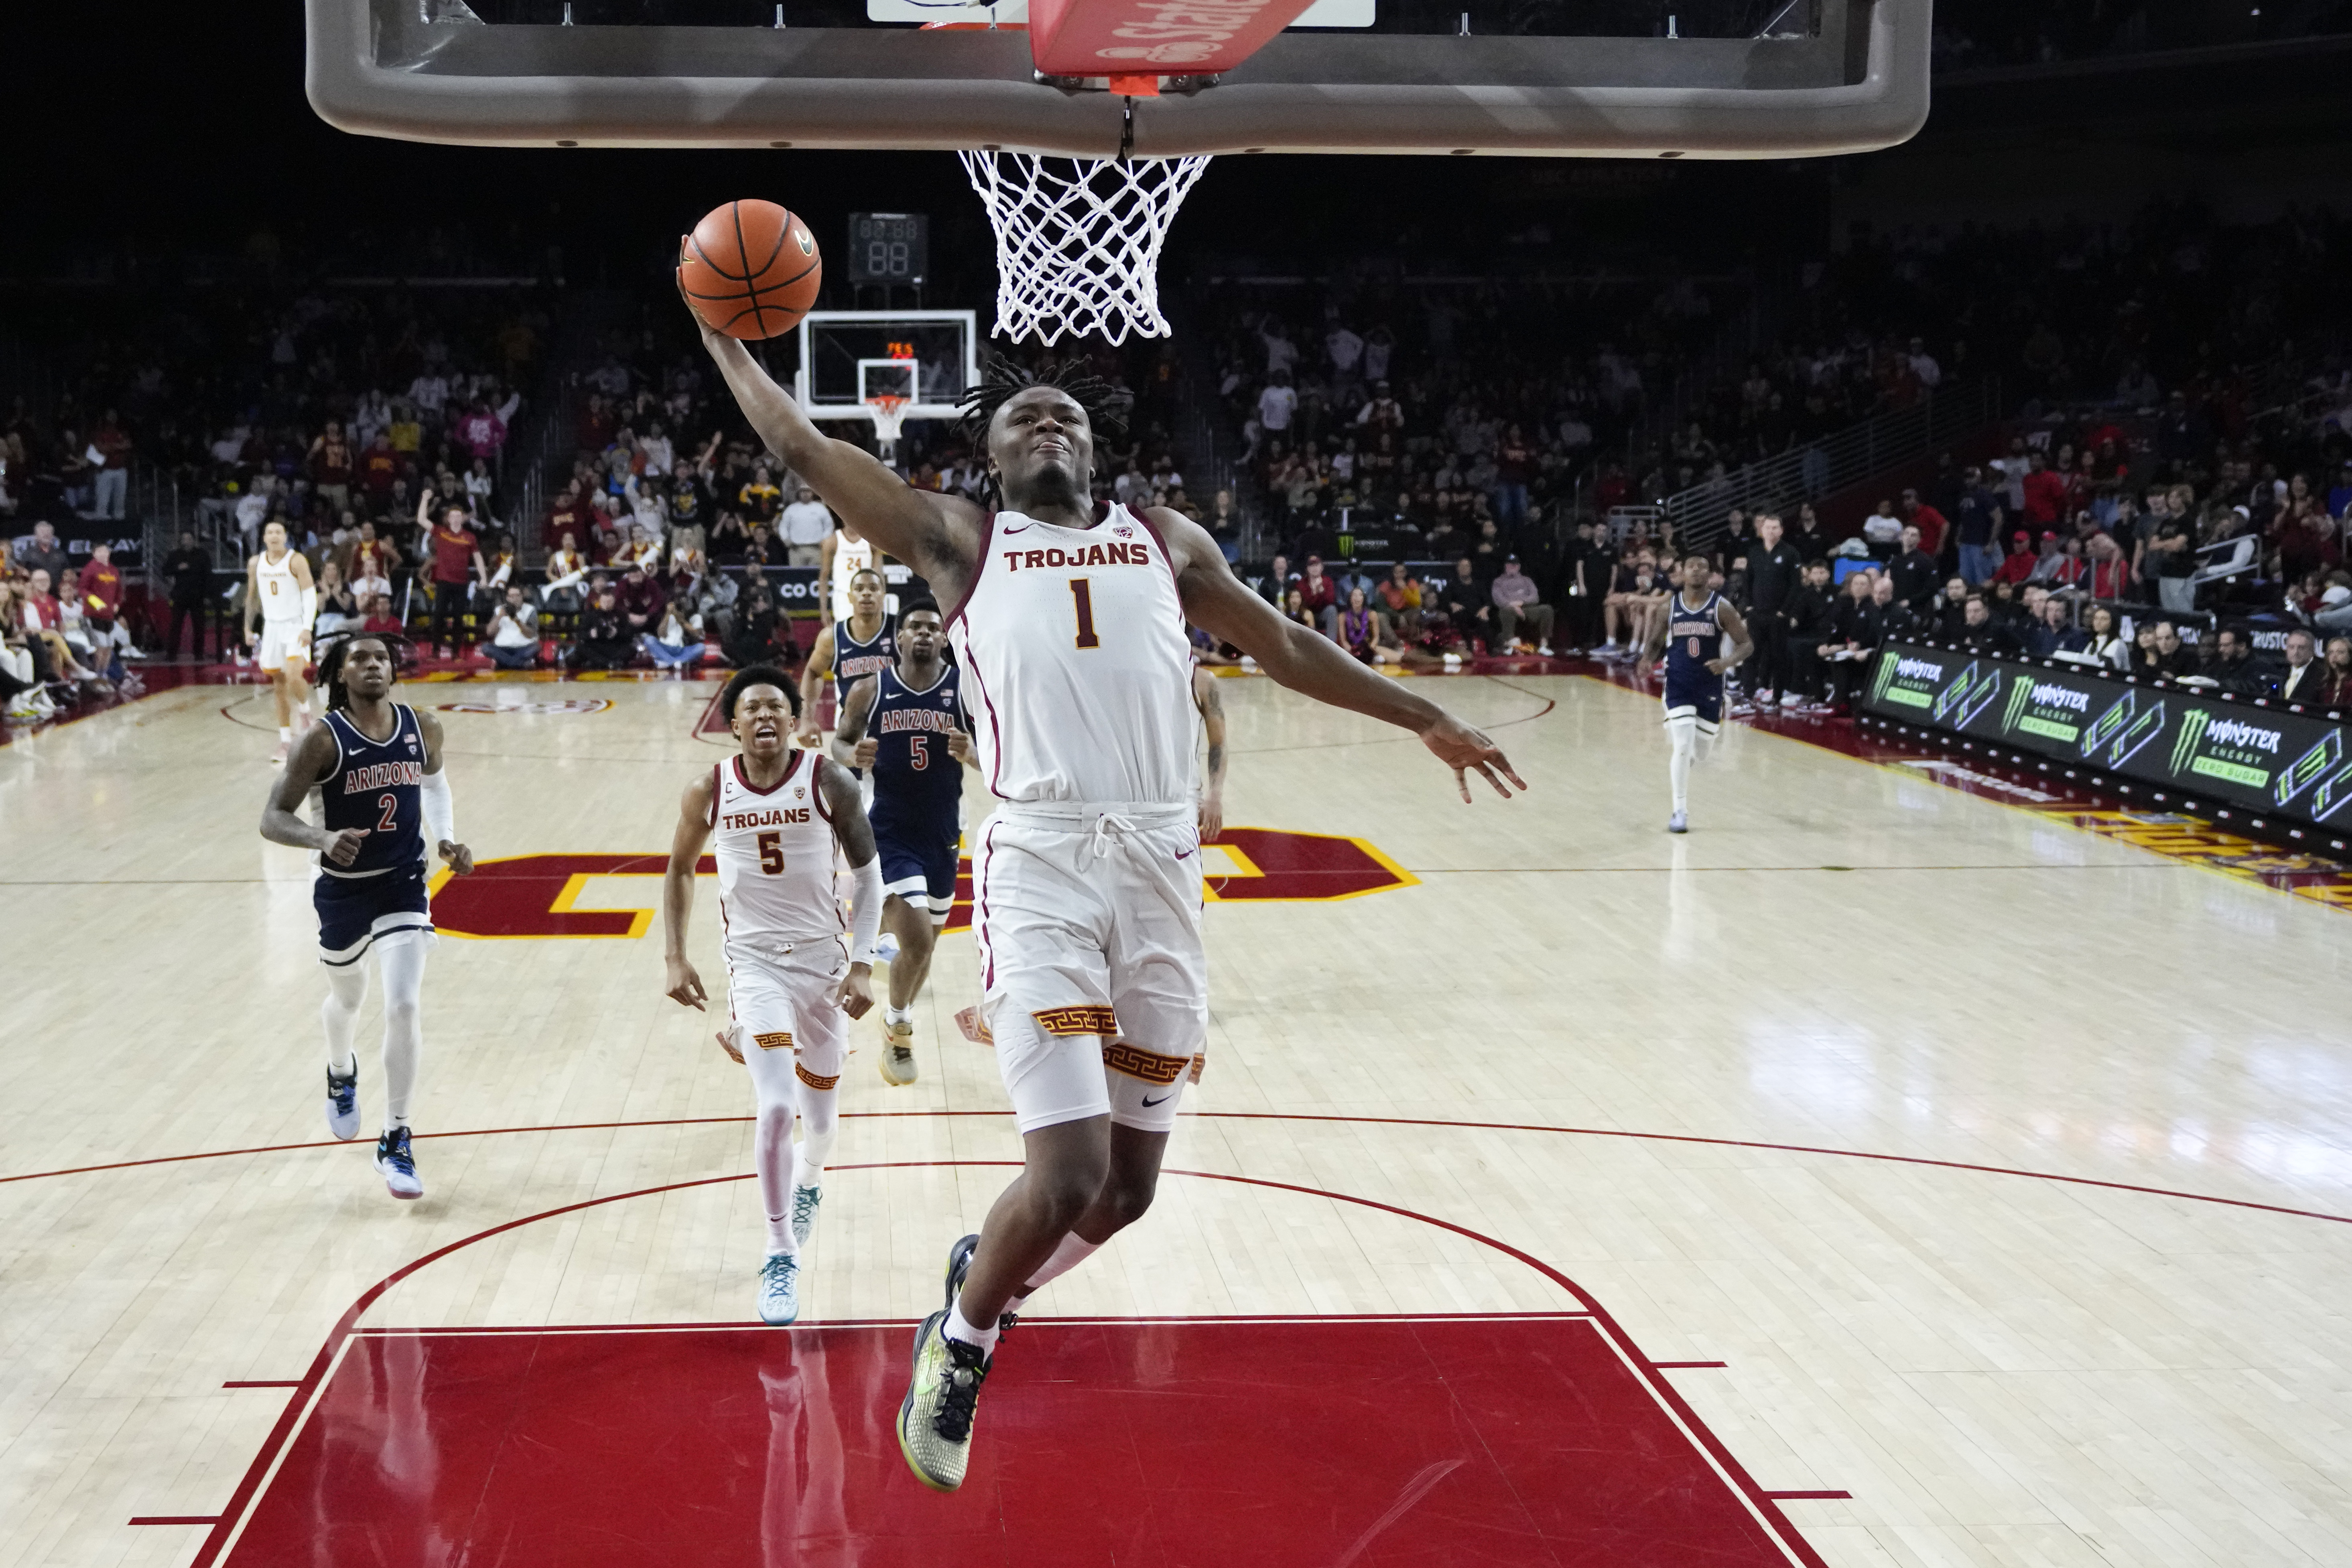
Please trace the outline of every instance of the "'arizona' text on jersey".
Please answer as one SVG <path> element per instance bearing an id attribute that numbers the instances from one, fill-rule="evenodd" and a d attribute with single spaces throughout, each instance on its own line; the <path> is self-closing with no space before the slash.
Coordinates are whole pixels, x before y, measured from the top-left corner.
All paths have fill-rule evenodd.
<path id="1" fill-rule="evenodd" d="M 352 828 L 366 832 L 350 865 L 334 867 L 320 858 L 319 869 L 333 877 L 356 878 L 421 868 L 426 853 L 422 830 L 421 793 L 425 760 L 422 732 L 413 708 L 394 703 L 395 724 L 389 737 L 380 742 L 369 739 L 342 710 L 331 710 L 323 720 L 339 748 L 335 768 L 316 784 L 320 826 L 331 833 Z"/>

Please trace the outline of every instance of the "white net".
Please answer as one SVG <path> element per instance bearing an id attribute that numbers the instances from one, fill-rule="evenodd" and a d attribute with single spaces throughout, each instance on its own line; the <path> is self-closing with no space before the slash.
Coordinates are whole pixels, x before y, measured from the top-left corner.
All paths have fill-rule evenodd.
<path id="1" fill-rule="evenodd" d="M 1016 342 L 1034 336 L 1048 346 L 1063 337 L 1102 336 L 1116 343 L 1133 334 L 1165 337 L 1171 330 L 1159 307 L 1156 272 L 1169 228 L 1183 198 L 1210 162 L 1208 156 L 1114 162 L 989 152 L 958 153 L 988 211 L 996 241 L 999 277 L 996 334 Z"/>

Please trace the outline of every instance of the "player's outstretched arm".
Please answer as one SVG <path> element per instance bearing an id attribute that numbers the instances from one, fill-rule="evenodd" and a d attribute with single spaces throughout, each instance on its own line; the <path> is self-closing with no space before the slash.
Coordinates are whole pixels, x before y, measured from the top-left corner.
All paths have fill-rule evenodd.
<path id="1" fill-rule="evenodd" d="M 305 821 L 299 814 L 310 790 L 333 769 L 339 754 L 331 726 L 321 722 L 309 730 L 299 741 L 267 799 L 259 830 L 262 837 L 271 842 L 320 852 L 333 864 L 348 867 L 355 858 L 369 829 L 342 829 L 331 832 Z"/>
<path id="2" fill-rule="evenodd" d="M 851 868 L 854 881 L 850 962 L 834 991 L 834 1000 L 853 1020 L 865 1016 L 874 1003 L 871 980 L 875 942 L 884 897 L 877 845 L 857 783 L 845 769 L 819 766 L 816 784 L 842 855 Z"/>
<path id="3" fill-rule="evenodd" d="M 822 691 L 824 679 L 832 671 L 835 657 L 834 627 L 829 622 L 820 630 L 800 677 L 800 707 L 793 737 L 795 745 L 813 748 L 818 745 L 822 732 L 817 720 L 817 699 Z M 820 591 L 830 579 L 829 572 L 821 574 L 817 581 Z"/>
<path id="4" fill-rule="evenodd" d="M 707 991 L 685 951 L 698 864 L 710 834 L 715 774 L 705 770 L 685 790 L 665 876 L 662 907 L 666 972 L 666 994 L 682 1005 L 706 1011 Z"/>
<path id="5" fill-rule="evenodd" d="M 975 504 L 960 497 L 915 489 L 886 465 L 856 446 L 824 436 L 740 342 L 712 330 L 698 317 L 703 342 L 733 392 L 740 409 L 762 441 L 836 512 L 881 550 L 908 563 L 935 586 L 944 578 L 959 593 L 973 567 L 983 513 Z"/>
<path id="6" fill-rule="evenodd" d="M 1202 792 L 1198 805 L 1198 836 L 1203 843 L 1217 838 L 1223 827 L 1223 795 L 1226 768 L 1226 739 L 1224 711 L 1219 679 L 1198 666 L 1192 671 L 1192 688 L 1195 704 L 1202 718 L 1206 742 L 1206 760 Z"/>
<path id="7" fill-rule="evenodd" d="M 1718 624 L 1732 637 L 1734 645 L 1730 654 L 1707 661 L 1707 668 L 1720 675 L 1747 659 L 1755 650 L 1748 628 L 1739 612 L 1727 602 L 1718 605 Z"/>
<path id="8" fill-rule="evenodd" d="M 449 782 L 443 766 L 443 730 L 436 715 L 415 710 L 419 728 L 425 739 L 425 757 L 420 803 L 427 838 L 456 875 L 471 875 L 475 863 L 470 849 L 457 838 L 454 824 L 454 803 Z"/>
<path id="9" fill-rule="evenodd" d="M 1151 517 L 1177 559 L 1179 593 L 1190 621 L 1255 658 L 1262 669 L 1279 683 L 1316 700 L 1411 730 L 1454 771 L 1464 801 L 1471 800 L 1466 775 L 1475 771 L 1504 798 L 1528 786 L 1512 771 L 1503 752 L 1483 734 L 1391 679 L 1376 674 L 1314 629 L 1287 621 L 1236 578 L 1215 542 L 1198 524 L 1168 508 L 1151 508 Z"/>
<path id="10" fill-rule="evenodd" d="M 872 766 L 878 749 L 878 742 L 866 733 L 866 727 L 878 691 L 878 678 L 869 676 L 856 681 L 843 699 L 829 754 L 845 767 L 863 769 Z"/>

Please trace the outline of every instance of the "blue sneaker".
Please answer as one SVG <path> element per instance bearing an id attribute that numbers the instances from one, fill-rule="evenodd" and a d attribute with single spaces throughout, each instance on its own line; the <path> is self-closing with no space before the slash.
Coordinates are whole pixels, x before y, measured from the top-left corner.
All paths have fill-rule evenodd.
<path id="1" fill-rule="evenodd" d="M 796 1247 L 806 1247 L 823 1195 L 822 1186 L 796 1186 L 793 1188 L 791 1225 Z"/>
<path id="2" fill-rule="evenodd" d="M 413 1199 L 422 1196 L 424 1189 L 416 1170 L 412 1150 L 410 1130 L 404 1125 L 387 1131 L 380 1136 L 373 1159 L 374 1168 L 384 1179 L 391 1195 L 402 1199 Z"/>
<path id="3" fill-rule="evenodd" d="M 338 1076 L 330 1066 L 327 1071 L 327 1095 L 326 1114 L 331 1133 L 338 1140 L 348 1141 L 355 1137 L 360 1126 L 360 1116 L 357 1099 L 357 1065 L 355 1060 L 351 1074 Z"/>
<path id="4" fill-rule="evenodd" d="M 761 1272 L 757 1311 L 762 1321 L 772 1326 L 785 1326 L 795 1321 L 798 1313 L 797 1287 L 798 1259 L 791 1255 L 776 1254 L 767 1257 Z"/>

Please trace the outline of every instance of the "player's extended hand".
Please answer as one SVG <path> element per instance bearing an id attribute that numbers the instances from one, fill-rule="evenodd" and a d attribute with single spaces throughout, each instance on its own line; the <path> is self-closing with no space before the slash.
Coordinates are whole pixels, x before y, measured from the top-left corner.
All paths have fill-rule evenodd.
<path id="1" fill-rule="evenodd" d="M 1201 1082 L 1206 1063 L 1206 1054 L 1205 1050 L 1196 1053 L 1192 1057 L 1187 1080 L 1189 1084 L 1197 1085 Z"/>
<path id="2" fill-rule="evenodd" d="M 683 267 L 691 236 L 680 235 L 674 270 L 674 280 L 682 304 L 686 305 L 699 331 L 707 349 L 712 349 L 727 341 L 726 336 L 714 328 L 694 309 L 686 290 L 683 276 Z"/>
<path id="3" fill-rule="evenodd" d="M 1442 714 L 1421 736 L 1426 747 L 1453 770 L 1462 799 L 1466 803 L 1473 799 L 1466 775 L 1475 770 L 1504 798 L 1509 798 L 1513 791 L 1504 781 L 1524 792 L 1528 786 L 1512 770 L 1504 753 L 1483 733 L 1448 714 Z"/>
<path id="4" fill-rule="evenodd" d="M 871 735 L 858 742 L 853 751 L 854 765 L 861 771 L 872 768 L 878 753 L 878 741 Z"/>
<path id="5" fill-rule="evenodd" d="M 334 831 L 321 847 L 321 853 L 335 865 L 347 867 L 352 863 L 362 847 L 362 841 L 373 830 L 347 828 Z"/>
<path id="6" fill-rule="evenodd" d="M 1706 668 L 1712 673 L 1718 676 L 1725 674 L 1730 666 L 1727 659 L 1719 657 L 1706 661 Z"/>
<path id="7" fill-rule="evenodd" d="M 822 732 L 812 716 L 804 721 L 793 731 L 793 742 L 795 746 L 804 749 L 816 749 L 822 746 Z"/>
<path id="8" fill-rule="evenodd" d="M 1222 831 L 1223 822 L 1222 798 L 1214 795 L 1203 795 L 1197 803 L 1197 836 L 1200 842 L 1205 844 L 1215 840 Z"/>
<path id="9" fill-rule="evenodd" d="M 971 763 L 974 755 L 970 736 L 961 729 L 952 729 L 948 731 L 947 743 L 950 757 L 960 764 Z"/>
<path id="10" fill-rule="evenodd" d="M 469 848 L 466 846 L 444 840 L 438 844 L 437 850 L 441 858 L 455 874 L 461 876 L 470 875 L 474 868 L 474 858 Z"/>
<path id="11" fill-rule="evenodd" d="M 256 628 L 249 626 L 245 630 L 245 644 L 249 647 L 257 646 L 258 635 Z"/>
<path id="12" fill-rule="evenodd" d="M 865 963 L 852 963 L 835 988 L 833 1000 L 852 1019 L 862 1018 L 874 1005 L 871 965 Z"/>
<path id="13" fill-rule="evenodd" d="M 733 1037 L 732 1027 L 716 1032 L 716 1038 L 722 1050 L 738 1065 L 743 1065 L 744 1058 Z"/>
<path id="14" fill-rule="evenodd" d="M 707 995 L 703 984 L 690 962 L 683 957 L 670 957 L 666 960 L 666 994 L 673 1000 L 698 1010 L 708 1011 L 704 1005 Z M 728 1043 L 722 1036 L 722 1045 Z"/>

